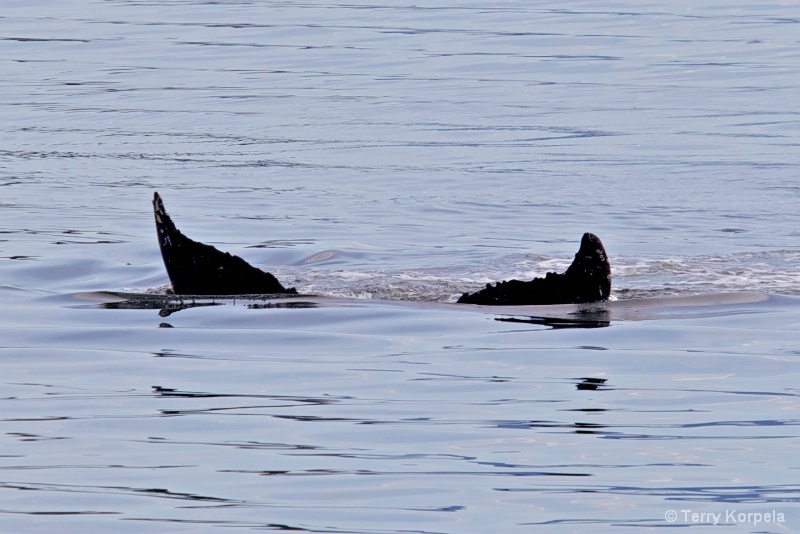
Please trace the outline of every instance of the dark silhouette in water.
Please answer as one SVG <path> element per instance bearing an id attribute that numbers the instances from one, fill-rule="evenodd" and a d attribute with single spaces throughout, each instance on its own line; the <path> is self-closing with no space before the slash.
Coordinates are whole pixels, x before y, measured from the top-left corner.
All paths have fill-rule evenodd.
<path id="1" fill-rule="evenodd" d="M 158 238 L 163 260 L 175 294 L 184 295 L 223 295 L 297 293 L 294 288 L 287 289 L 271 274 L 254 267 L 241 258 L 218 250 L 212 246 L 194 241 L 183 235 L 177 228 L 165 210 L 159 194 L 155 192 L 153 203 Z"/>
<path id="2" fill-rule="evenodd" d="M 160 196 L 156 191 L 153 201 L 157 233 L 163 260 L 175 293 L 181 295 L 297 294 L 294 288 L 287 289 L 271 274 L 252 266 L 241 258 L 218 250 L 212 246 L 191 240 L 179 231 L 165 210 Z M 610 294 L 611 274 L 607 255 L 600 239 L 590 233 L 585 233 L 582 239 L 580 248 L 571 266 L 563 274 L 547 273 L 545 277 L 526 281 L 512 280 L 499 282 L 495 285 L 487 284 L 486 288 L 474 293 L 465 293 L 459 298 L 458 303 L 493 305 L 521 305 L 583 303 L 607 300 Z"/>
<path id="3" fill-rule="evenodd" d="M 493 286 L 488 283 L 484 289 L 474 293 L 465 293 L 459 298 L 458 303 L 493 305 L 514 305 L 583 303 L 607 300 L 610 294 L 611 284 L 611 273 L 607 255 L 602 243 L 598 237 L 590 233 L 584 233 L 580 248 L 569 268 L 562 274 L 550 272 L 543 278 L 535 278 L 530 281 L 511 280 L 499 282 Z"/>

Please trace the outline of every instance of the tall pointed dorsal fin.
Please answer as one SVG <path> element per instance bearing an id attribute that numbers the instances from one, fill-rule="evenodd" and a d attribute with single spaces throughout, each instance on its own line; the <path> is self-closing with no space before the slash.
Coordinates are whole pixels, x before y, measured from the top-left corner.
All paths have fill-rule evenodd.
<path id="1" fill-rule="evenodd" d="M 159 194 L 155 191 L 153 201 L 154 213 L 158 239 L 163 261 L 174 290 L 175 294 L 214 295 L 297 293 L 293 288 L 287 289 L 271 274 L 254 267 L 241 258 L 219 250 L 212 246 L 195 241 L 181 234 L 164 208 L 163 202 Z"/>

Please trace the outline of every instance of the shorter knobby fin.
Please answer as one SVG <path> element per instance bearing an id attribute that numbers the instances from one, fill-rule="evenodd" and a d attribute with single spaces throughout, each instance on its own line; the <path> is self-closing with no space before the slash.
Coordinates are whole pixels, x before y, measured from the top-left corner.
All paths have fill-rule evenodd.
<path id="1" fill-rule="evenodd" d="M 226 295 L 296 293 L 294 288 L 287 289 L 271 274 L 252 266 L 240 257 L 219 251 L 212 246 L 191 240 L 179 231 L 165 210 L 159 194 L 155 192 L 153 202 L 158 240 L 166 269 L 175 293 L 186 295 Z"/>
<path id="2" fill-rule="evenodd" d="M 562 274 L 550 272 L 543 278 L 535 278 L 530 281 L 511 280 L 499 282 L 493 286 L 489 284 L 482 290 L 471 294 L 465 293 L 459 298 L 458 303 L 493 305 L 524 305 L 586 303 L 606 300 L 610 297 L 611 283 L 611 270 L 607 255 L 602 243 L 598 237 L 590 233 L 584 233 L 580 248 L 569 268 Z"/>

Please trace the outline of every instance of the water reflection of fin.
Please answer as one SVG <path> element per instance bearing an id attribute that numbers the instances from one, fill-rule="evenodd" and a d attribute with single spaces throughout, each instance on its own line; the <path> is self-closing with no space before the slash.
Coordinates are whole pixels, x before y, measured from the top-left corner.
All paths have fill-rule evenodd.
<path id="1" fill-rule="evenodd" d="M 191 240 L 179 231 L 165 210 L 159 194 L 155 192 L 153 202 L 158 239 L 164 263 L 175 293 L 182 295 L 227 295 L 297 293 L 294 288 L 287 289 L 271 274 L 252 266 L 240 257 L 218 250 L 212 246 Z"/>
<path id="2" fill-rule="evenodd" d="M 606 390 L 610 389 L 606 385 L 607 379 L 586 377 L 582 378 L 580 383 L 576 384 L 576 388 L 579 390 Z"/>
<path id="3" fill-rule="evenodd" d="M 459 298 L 458 303 L 490 305 L 543 305 L 581 303 L 603 301 L 609 298 L 611 286 L 611 272 L 607 254 L 600 239 L 592 233 L 584 233 L 580 248 L 569 268 L 562 274 L 550 272 L 543 278 L 535 278 L 530 281 L 511 280 L 499 282 L 493 286 L 488 283 L 483 290 L 473 293 L 465 293 Z"/>
<path id="4" fill-rule="evenodd" d="M 607 313 L 594 315 L 590 317 L 573 319 L 567 318 L 543 317 L 496 317 L 496 321 L 533 324 L 538 325 L 547 326 L 553 329 L 559 329 L 578 328 L 583 329 L 607 327 L 611 325 L 610 314 Z"/>
<path id="5" fill-rule="evenodd" d="M 99 307 L 106 309 L 146 309 L 159 310 L 159 316 L 166 317 L 183 310 L 200 307 L 235 305 L 239 302 L 248 309 L 293 308 L 313 308 L 318 307 L 317 303 L 306 300 L 301 300 L 294 298 L 282 298 L 276 295 L 270 295 L 268 302 L 264 296 L 249 296 L 225 299 L 210 299 L 206 296 L 199 295 L 195 296 L 182 296 L 138 294 L 116 294 L 123 299 L 100 303 Z M 162 327 L 171 325 L 162 322 Z M 255 299 L 260 299 L 256 303 Z"/>

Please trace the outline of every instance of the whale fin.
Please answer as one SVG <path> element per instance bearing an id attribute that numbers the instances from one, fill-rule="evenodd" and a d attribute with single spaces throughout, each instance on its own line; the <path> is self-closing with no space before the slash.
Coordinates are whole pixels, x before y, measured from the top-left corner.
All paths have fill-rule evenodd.
<path id="1" fill-rule="evenodd" d="M 592 233 L 585 233 L 582 238 L 580 247 L 570 267 L 562 274 L 550 272 L 543 278 L 535 278 L 530 281 L 511 280 L 498 282 L 493 286 L 488 283 L 484 289 L 474 293 L 465 293 L 459 298 L 458 303 L 493 305 L 525 305 L 585 303 L 607 300 L 610 296 L 611 284 L 611 271 L 608 256 L 599 238 Z"/>
<path id="2" fill-rule="evenodd" d="M 226 295 L 296 293 L 294 288 L 287 289 L 271 274 L 252 266 L 240 257 L 219 250 L 212 246 L 197 242 L 183 235 L 177 228 L 165 210 L 160 195 L 155 191 L 153 203 L 157 234 L 163 261 L 175 293 L 183 295 Z"/>

